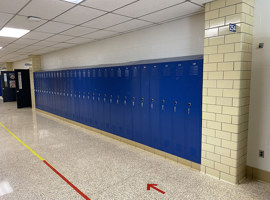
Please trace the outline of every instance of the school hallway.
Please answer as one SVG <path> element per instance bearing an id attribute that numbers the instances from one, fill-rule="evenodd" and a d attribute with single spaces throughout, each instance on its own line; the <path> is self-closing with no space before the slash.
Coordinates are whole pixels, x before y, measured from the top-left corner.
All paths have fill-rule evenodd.
<path id="1" fill-rule="evenodd" d="M 0 122 L 30 148 L 49 163 L 84 194 L 89 198 L 95 200 L 125 200 L 132 199 L 151 200 L 168 199 L 174 200 L 185 199 L 241 199 L 245 200 L 252 199 L 270 199 L 270 185 L 255 181 L 247 181 L 239 185 L 234 185 L 220 181 L 167 159 L 102 135 L 45 115 L 28 108 L 17 110 L 16 103 L 4 103 L 0 102 Z M 6 200 L 53 199 L 85 199 L 28 149 L 1 126 L 0 131 L 0 200 Z M 165 192 L 165 195 L 153 189 L 147 191 L 147 184 L 157 184 L 157 188 Z"/>

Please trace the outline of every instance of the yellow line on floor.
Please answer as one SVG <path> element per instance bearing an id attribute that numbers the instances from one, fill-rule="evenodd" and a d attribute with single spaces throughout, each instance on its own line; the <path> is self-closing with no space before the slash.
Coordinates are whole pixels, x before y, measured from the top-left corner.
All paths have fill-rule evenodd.
<path id="1" fill-rule="evenodd" d="M 41 160 L 44 161 L 44 159 L 33 150 L 21 140 L 13 133 L 0 122 L 0 125 L 8 132 L 16 139 L 22 144 L 30 151 L 37 157 Z"/>

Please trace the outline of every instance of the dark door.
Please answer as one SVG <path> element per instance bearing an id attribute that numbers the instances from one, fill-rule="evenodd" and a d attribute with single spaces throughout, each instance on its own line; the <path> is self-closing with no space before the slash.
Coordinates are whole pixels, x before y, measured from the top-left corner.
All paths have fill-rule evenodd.
<path id="1" fill-rule="evenodd" d="M 30 81 L 29 70 L 25 70 L 21 69 L 19 70 L 15 70 L 16 82 L 16 90 L 17 104 L 17 108 L 30 107 L 31 107 L 31 96 Z"/>
<path id="2" fill-rule="evenodd" d="M 2 83 L 1 78 L 1 74 L 0 76 L 0 96 L 2 96 L 2 86 L 1 81 Z"/>
<path id="3" fill-rule="evenodd" d="M 13 71 L 2 71 L 1 75 L 2 87 L 3 102 L 7 102 L 16 101 L 16 89 L 15 72 Z"/>

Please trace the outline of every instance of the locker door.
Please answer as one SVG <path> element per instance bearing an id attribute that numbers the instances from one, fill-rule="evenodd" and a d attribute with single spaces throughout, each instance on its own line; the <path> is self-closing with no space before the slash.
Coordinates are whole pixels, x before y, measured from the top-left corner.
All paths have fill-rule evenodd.
<path id="1" fill-rule="evenodd" d="M 78 122 L 79 120 L 79 97 L 78 99 L 79 93 L 79 77 L 78 70 L 74 70 L 74 104 L 73 102 L 74 108 L 74 118 L 73 120 Z"/>
<path id="2" fill-rule="evenodd" d="M 59 96 L 60 112 L 60 116 L 63 117 L 64 115 L 64 111 L 63 96 L 63 71 L 59 71 Z"/>
<path id="3" fill-rule="evenodd" d="M 63 72 L 62 70 L 63 84 L 63 89 L 62 93 L 63 103 L 63 114 L 64 118 L 67 118 L 68 114 L 67 105 L 67 95 L 66 97 L 67 89 L 67 72 L 65 69 Z"/>
<path id="4" fill-rule="evenodd" d="M 188 82 L 186 90 L 186 112 L 185 131 L 187 134 L 187 144 L 185 153 L 188 158 L 192 161 L 201 164 L 201 131 L 202 109 L 202 78 L 203 64 L 202 60 L 195 60 L 193 61 L 189 61 L 188 68 L 188 72 L 186 77 Z"/>
<path id="5" fill-rule="evenodd" d="M 150 65 L 146 65 L 141 67 L 141 101 L 140 105 L 141 111 L 141 123 L 142 131 L 141 129 L 142 135 L 142 140 L 143 144 L 150 146 L 152 145 L 152 141 L 150 127 L 150 95 L 150 72 L 151 68 Z"/>
<path id="6" fill-rule="evenodd" d="M 171 85 L 172 87 L 172 81 L 173 67 L 168 63 L 169 64 L 164 63 L 161 68 L 160 91 L 160 105 L 161 103 L 160 110 L 160 128 L 161 134 L 160 132 L 161 140 L 161 150 L 166 151 L 164 152 L 172 153 L 173 151 L 173 145 L 172 143 L 174 139 L 173 137 L 172 130 L 172 124 L 171 113 L 173 109 L 172 102 L 172 90 Z"/>
<path id="7" fill-rule="evenodd" d="M 104 130 L 110 132 L 110 103 L 109 98 L 111 89 L 110 91 L 109 69 L 107 68 L 105 68 L 103 72 L 104 76 L 104 87 L 103 102 L 104 124 Z"/>
<path id="8" fill-rule="evenodd" d="M 173 96 L 172 97 L 173 105 L 172 120 L 172 124 L 174 140 L 173 142 L 174 144 L 174 155 L 184 158 L 186 158 L 184 153 L 185 149 L 185 145 L 187 140 L 186 135 L 184 128 L 185 122 L 185 97 L 186 93 L 185 88 L 186 87 L 185 70 L 183 69 L 187 68 L 186 62 L 179 62 L 175 63 L 175 68 L 174 79 L 172 85 L 172 92 Z"/>
<path id="9" fill-rule="evenodd" d="M 92 114 L 91 105 L 91 96 L 92 92 L 91 83 L 91 73 L 90 69 L 87 69 L 87 76 L 86 80 L 87 90 L 87 104 L 86 109 L 87 113 L 86 115 L 87 119 L 87 123 L 86 124 L 90 126 L 92 126 L 91 119 L 91 112 Z"/>
<path id="10" fill-rule="evenodd" d="M 142 143 L 143 139 L 141 130 L 141 97 L 140 90 L 141 86 L 140 75 L 140 69 L 141 67 L 136 66 L 132 66 L 131 69 L 131 74 L 132 72 L 131 79 L 131 83 L 132 109 L 132 136 L 133 140 L 137 142 Z"/>
<path id="11" fill-rule="evenodd" d="M 70 109 L 70 92 L 71 88 L 70 83 L 70 70 L 67 70 L 66 73 L 66 92 L 65 96 L 66 100 L 66 107 L 65 105 L 66 113 L 66 118 L 69 119 L 70 119 L 70 112 L 71 114 Z"/>
<path id="12" fill-rule="evenodd" d="M 159 87 L 160 89 L 160 77 L 159 79 L 160 71 L 160 66 L 156 64 L 154 64 L 150 69 L 150 116 L 150 133 L 152 138 L 152 142 L 151 146 L 154 148 L 159 149 L 160 147 L 160 140 L 161 142 L 160 133 L 159 123 L 160 117 L 160 102 L 159 98 L 160 94 Z"/>
<path id="13" fill-rule="evenodd" d="M 76 84 L 75 75 L 75 70 L 72 70 L 70 76 L 71 74 L 71 84 L 72 88 L 71 95 L 71 103 L 72 117 L 71 115 L 72 119 L 73 120 L 75 121 L 76 115 L 75 110 L 76 112 L 75 101 L 75 82 Z"/>
<path id="14" fill-rule="evenodd" d="M 96 69 L 93 69 L 92 72 L 92 81 L 93 85 L 92 100 L 92 111 L 93 127 L 97 128 L 98 124 L 97 114 L 98 110 L 97 105 L 97 88 L 96 90 L 97 84 L 97 73 Z"/>
<path id="15" fill-rule="evenodd" d="M 81 123 L 86 124 L 87 120 L 86 117 L 87 119 L 87 99 L 86 97 L 87 93 L 86 78 L 86 70 L 84 70 L 86 69 L 82 70 L 82 85 L 81 83 L 82 91 L 81 97 L 82 101 L 82 106 L 81 106 L 82 108 L 81 113 L 82 111 Z"/>
<path id="16" fill-rule="evenodd" d="M 97 69 L 97 80 L 96 84 L 97 94 L 97 123 L 98 121 L 97 126 L 97 128 L 102 130 L 104 125 L 103 116 L 103 103 L 102 99 L 103 87 L 103 78 L 102 69 L 98 68 L 100 69 Z"/>
<path id="17" fill-rule="evenodd" d="M 123 69 L 124 73 L 123 82 L 122 88 L 123 86 L 123 94 L 124 96 L 122 102 L 123 100 L 123 133 L 124 137 L 128 139 L 132 139 L 132 111 L 131 92 L 131 76 L 130 67 L 124 67 Z"/>
<path id="18" fill-rule="evenodd" d="M 116 120 L 116 131 L 117 135 L 124 137 L 125 137 L 123 130 L 124 127 L 123 126 L 124 121 L 123 116 L 123 105 L 124 93 L 123 88 L 124 72 L 124 68 L 122 67 L 117 67 L 116 72 L 116 100 L 115 104 L 116 108 L 115 112 Z"/>

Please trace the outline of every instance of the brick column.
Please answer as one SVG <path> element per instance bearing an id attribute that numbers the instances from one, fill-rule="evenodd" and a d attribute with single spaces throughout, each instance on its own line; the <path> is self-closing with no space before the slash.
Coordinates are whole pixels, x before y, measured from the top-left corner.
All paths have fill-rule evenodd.
<path id="1" fill-rule="evenodd" d="M 204 54 L 204 70 L 203 93 L 203 110 L 202 133 L 202 160 L 201 171 L 207 174 L 232 183 L 238 183 L 245 177 L 247 137 L 248 123 L 250 83 L 252 51 L 254 0 L 216 0 L 205 5 L 205 31 Z M 237 23 L 237 33 L 229 32 L 229 23 Z"/>
<path id="2" fill-rule="evenodd" d="M 41 68 L 41 57 L 38 55 L 30 55 L 29 57 L 31 63 L 32 61 L 32 65 L 29 67 L 30 77 L 31 93 L 32 109 L 34 109 L 36 108 L 35 104 L 35 100 L 34 83 L 33 72 L 39 71 Z"/>

